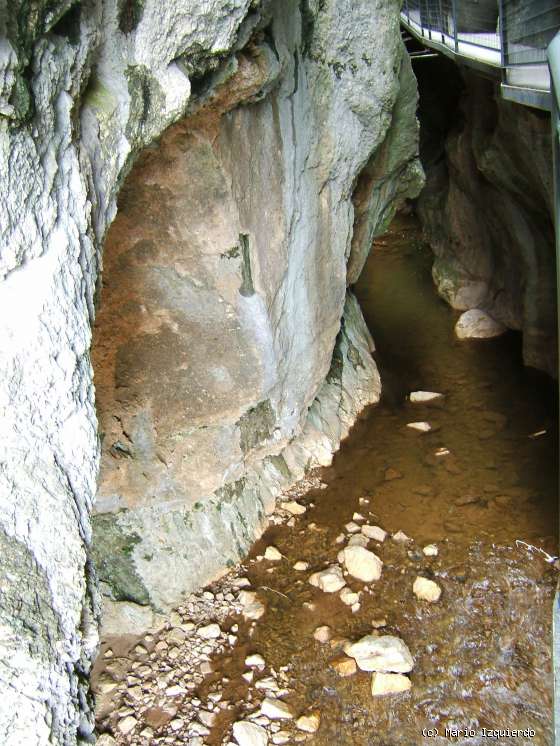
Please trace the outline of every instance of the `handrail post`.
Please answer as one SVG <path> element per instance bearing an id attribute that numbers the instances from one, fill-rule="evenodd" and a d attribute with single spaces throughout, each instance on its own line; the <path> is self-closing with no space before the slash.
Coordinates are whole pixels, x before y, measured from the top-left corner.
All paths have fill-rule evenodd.
<path id="1" fill-rule="evenodd" d="M 552 133 L 554 197 L 554 213 L 556 244 L 557 303 L 560 315 L 560 298 L 558 298 L 558 288 L 560 288 L 560 100 L 560 31 L 548 46 L 547 53 L 550 74 L 551 86 L 552 111 L 551 115 Z M 554 694 L 553 715 L 555 739 L 555 743 L 560 743 L 560 581 L 558 582 L 553 604 L 553 632 L 552 647 Z"/>
<path id="2" fill-rule="evenodd" d="M 452 0 L 452 13 L 453 23 L 454 39 L 455 53 L 458 53 L 459 49 L 458 37 L 457 22 L 457 0 Z"/>
<path id="3" fill-rule="evenodd" d="M 505 24 L 506 26 L 505 17 L 505 5 L 504 0 L 498 0 L 499 14 L 500 43 L 501 61 L 501 65 L 503 70 L 505 69 L 506 61 L 506 41 Z"/>

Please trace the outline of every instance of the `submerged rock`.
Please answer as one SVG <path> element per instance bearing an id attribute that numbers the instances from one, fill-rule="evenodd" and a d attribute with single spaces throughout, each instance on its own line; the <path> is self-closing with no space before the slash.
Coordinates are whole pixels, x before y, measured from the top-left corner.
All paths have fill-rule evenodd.
<path id="1" fill-rule="evenodd" d="M 312 585 L 319 588 L 323 591 L 329 593 L 333 593 L 338 591 L 346 585 L 346 583 L 341 570 L 337 565 L 332 565 L 324 570 L 311 575 L 308 582 Z"/>
<path id="2" fill-rule="evenodd" d="M 438 547 L 434 544 L 429 544 L 424 547 L 422 551 L 425 556 L 437 556 L 439 552 Z"/>
<path id="3" fill-rule="evenodd" d="M 309 733 L 315 733 L 318 729 L 320 725 L 320 713 L 316 711 L 307 715 L 303 715 L 298 718 L 296 722 L 296 727 L 300 730 Z"/>
<path id="4" fill-rule="evenodd" d="M 279 561 L 282 559 L 282 555 L 276 547 L 272 546 L 268 546 L 265 551 L 264 555 L 264 559 L 270 561 Z"/>
<path id="5" fill-rule="evenodd" d="M 379 580 L 382 571 L 383 563 L 374 553 L 360 546 L 348 546 L 341 552 L 344 565 L 349 574 L 353 577 L 367 583 Z"/>
<path id="6" fill-rule="evenodd" d="M 352 675 L 356 673 L 357 667 L 356 662 L 353 658 L 347 657 L 341 657 L 335 659 L 330 662 L 330 667 L 334 669 L 339 676 L 343 677 L 347 677 Z"/>
<path id="7" fill-rule="evenodd" d="M 377 672 L 372 675 L 371 684 L 371 692 L 373 696 L 380 696 L 399 693 L 409 690 L 411 687 L 411 682 L 409 678 L 403 674 L 393 673 L 385 673 Z"/>
<path id="8" fill-rule="evenodd" d="M 421 391 L 415 391 L 410 393 L 409 398 L 410 402 L 415 403 L 424 403 L 429 402 L 443 398 L 443 394 L 438 392 L 426 391 L 419 390 Z"/>
<path id="9" fill-rule="evenodd" d="M 432 429 L 431 425 L 427 422 L 423 421 L 419 421 L 417 422 L 413 422 L 407 423 L 406 427 L 410 428 L 423 433 L 428 432 Z"/>
<path id="10" fill-rule="evenodd" d="M 383 542 L 387 536 L 387 532 L 378 526 L 372 526 L 367 524 L 361 527 L 362 534 L 368 538 L 379 542 Z"/>
<path id="11" fill-rule="evenodd" d="M 463 313 L 460 317 L 455 326 L 455 330 L 456 336 L 460 339 L 482 339 L 493 338 L 501 335 L 506 331 L 506 327 L 494 319 L 487 313 L 479 309 L 472 309 Z"/>
<path id="12" fill-rule="evenodd" d="M 412 656 L 407 646 L 401 639 L 391 635 L 378 636 L 374 635 L 367 635 L 358 641 L 345 646 L 345 653 L 350 657 L 355 659 L 358 667 L 362 670 L 366 671 L 407 673 L 412 670 L 414 663 Z"/>
<path id="13" fill-rule="evenodd" d="M 437 602 L 441 595 L 441 589 L 439 585 L 433 581 L 424 577 L 418 576 L 415 580 L 413 586 L 413 591 L 417 598 L 430 602 Z"/>
<path id="14" fill-rule="evenodd" d="M 241 591 L 239 594 L 239 601 L 242 605 L 242 614 L 246 619 L 257 620 L 261 618 L 266 611 L 266 607 L 258 598 L 257 593 L 250 591 Z"/>
<path id="15" fill-rule="evenodd" d="M 329 641 L 331 637 L 331 628 L 328 626 L 321 626 L 316 628 L 313 634 L 314 639 L 321 643 L 325 643 Z"/>

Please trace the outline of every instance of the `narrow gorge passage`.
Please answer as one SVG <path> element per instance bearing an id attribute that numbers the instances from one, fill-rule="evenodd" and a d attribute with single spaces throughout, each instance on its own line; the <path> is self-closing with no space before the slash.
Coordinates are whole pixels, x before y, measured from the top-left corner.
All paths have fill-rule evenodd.
<path id="1" fill-rule="evenodd" d="M 254 732 L 274 744 L 409 746 L 426 743 L 486 743 L 480 729 L 530 729 L 534 736 L 497 737 L 497 743 L 551 744 L 551 608 L 557 572 L 531 545 L 556 554 L 557 403 L 554 383 L 545 374 L 523 367 L 520 335 L 512 332 L 492 341 L 459 342 L 452 333 L 457 314 L 437 297 L 430 275 L 432 255 L 422 241 L 415 217 L 400 215 L 384 238 L 377 240 L 355 290 L 374 340 L 383 386 L 382 402 L 364 412 L 329 467 L 314 472 L 279 504 L 271 525 L 240 568 L 200 593 L 192 596 L 152 634 L 104 639 L 95 672 L 99 729 L 121 744 L 227 744 L 232 742 L 232 724 L 246 719 L 258 727 Z M 369 634 L 403 639 L 414 660 L 410 691 L 386 697 L 371 697 L 371 674 L 357 670 L 343 647 Z M 347 575 L 345 589 L 330 594 L 308 584 L 309 575 L 336 564 L 338 552 L 349 542 L 366 544 L 360 525 L 377 525 L 389 533 L 383 542 L 370 539 L 367 546 L 384 562 L 379 582 L 365 583 Z M 434 604 L 414 598 L 413 584 L 418 575 L 435 581 L 443 592 Z M 416 389 L 440 392 L 445 396 L 430 403 L 412 403 L 407 396 Z M 473 729 L 477 736 L 446 736 L 445 729 Z M 428 422 L 432 429 L 425 433 L 407 427 L 408 422 Z M 422 548 L 436 545 L 437 555 L 427 557 Z"/>

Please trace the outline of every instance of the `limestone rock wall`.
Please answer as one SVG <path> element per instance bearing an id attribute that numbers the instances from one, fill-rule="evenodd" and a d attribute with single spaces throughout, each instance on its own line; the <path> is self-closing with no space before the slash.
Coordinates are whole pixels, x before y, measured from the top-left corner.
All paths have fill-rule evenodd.
<path id="1" fill-rule="evenodd" d="M 109 463 L 100 485 L 95 547 L 103 591 L 119 599 L 119 586 L 137 601 L 163 609 L 242 554 L 256 536 L 275 495 L 311 464 L 327 462 L 358 410 L 378 394 L 378 383 L 360 310 L 345 292 L 354 218 L 352 197 L 360 174 L 382 146 L 396 111 L 402 55 L 396 2 L 201 0 L 184 4 L 171 0 L 23 1 L 0 6 L 0 534 L 2 556 L 0 743 L 7 744 L 71 744 L 90 739 L 93 727 L 87 677 L 97 642 L 99 603 L 91 560 L 91 522 L 100 453 L 89 350 L 96 303 L 100 299 L 100 325 L 114 325 L 118 351 L 104 335 L 96 347 L 103 456 Z M 117 210 L 116 197 L 137 154 L 183 117 L 190 117 L 139 161 L 140 192 L 132 196 L 108 244 L 104 291 L 100 286 L 102 246 Z M 139 234 L 135 222 L 154 208 L 160 229 Z M 168 556 L 174 552 L 177 580 L 170 580 Z M 132 464 L 146 466 L 145 485 Z M 405 166 L 397 159 L 390 167 L 397 176 Z M 416 138 L 409 121 L 402 138 Z M 182 401 L 165 398 L 172 387 Z M 153 366 L 160 386 L 146 373 Z M 187 464 L 201 471 L 196 481 Z"/>
<path id="2" fill-rule="evenodd" d="M 554 239 L 550 116 L 543 112 L 507 102 L 500 98 L 496 84 L 471 72 L 461 72 L 447 61 L 436 61 L 418 69 L 420 92 L 421 148 L 428 181 L 418 203 L 419 216 L 435 254 L 433 275 L 440 294 L 456 309 L 481 308 L 509 328 L 522 331 L 524 362 L 557 377 L 556 282 Z"/>

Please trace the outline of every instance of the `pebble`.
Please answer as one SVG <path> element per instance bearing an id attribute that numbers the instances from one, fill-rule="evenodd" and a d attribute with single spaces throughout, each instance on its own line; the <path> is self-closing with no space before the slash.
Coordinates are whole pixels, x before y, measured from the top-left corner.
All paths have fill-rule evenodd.
<path id="1" fill-rule="evenodd" d="M 315 733 L 318 729 L 320 725 L 320 712 L 314 712 L 307 715 L 303 715 L 298 718 L 296 722 L 296 727 L 300 730 L 309 733 Z"/>
<path id="2" fill-rule="evenodd" d="M 369 540 L 364 534 L 360 533 L 361 534 L 353 534 L 350 538 L 348 542 L 348 546 L 358 546 L 367 547 Z"/>
<path id="3" fill-rule="evenodd" d="M 300 515 L 306 512 L 306 507 L 295 501 L 291 501 L 287 502 L 281 503 L 281 507 L 292 515 Z"/>
<path id="4" fill-rule="evenodd" d="M 341 657 L 331 661 L 329 665 L 337 672 L 339 676 L 344 677 L 350 676 L 356 673 L 357 667 L 356 662 L 353 658 L 347 657 Z"/>
<path id="5" fill-rule="evenodd" d="M 370 502 L 369 498 L 364 497 L 360 497 L 359 500 L 359 504 L 362 505 L 368 505 Z"/>
<path id="6" fill-rule="evenodd" d="M 407 646 L 401 639 L 391 635 L 378 636 L 374 635 L 367 635 L 356 642 L 345 646 L 344 651 L 348 656 L 355 659 L 358 666 L 361 670 L 368 671 L 406 673 L 412 670 L 414 663 L 412 656 Z"/>
<path id="7" fill-rule="evenodd" d="M 384 618 L 379 618 L 381 619 L 376 619 L 372 620 L 371 624 L 373 629 L 378 629 L 386 626 L 388 621 Z"/>
<path id="8" fill-rule="evenodd" d="M 279 719 L 292 719 L 293 715 L 288 705 L 281 700 L 274 698 L 266 697 L 261 704 L 261 714 L 262 714 L 268 717 L 272 720 Z"/>
<path id="9" fill-rule="evenodd" d="M 308 569 L 309 567 L 309 563 L 304 561 L 298 561 L 293 565 L 293 569 L 297 571 L 304 571 Z"/>
<path id="10" fill-rule="evenodd" d="M 371 694 L 374 696 L 380 696 L 399 693 L 409 690 L 411 687 L 411 682 L 409 678 L 403 674 L 393 673 L 387 673 L 377 672 L 372 675 L 371 686 Z"/>
<path id="11" fill-rule="evenodd" d="M 341 590 L 339 595 L 341 600 L 345 605 L 352 606 L 357 603 L 359 603 L 359 598 L 360 598 L 359 594 L 354 592 L 350 588 L 346 587 Z"/>
<path id="12" fill-rule="evenodd" d="M 434 544 L 429 544 L 424 547 L 422 551 L 425 556 L 437 556 L 439 552 L 438 547 Z"/>
<path id="13" fill-rule="evenodd" d="M 417 422 L 413 422 L 407 423 L 406 427 L 410 428 L 423 433 L 428 432 L 432 429 L 431 425 L 427 422 L 423 421 L 419 421 Z"/>
<path id="14" fill-rule="evenodd" d="M 391 481 L 403 478 L 403 474 L 399 471 L 391 467 L 387 469 L 386 469 L 384 477 L 386 482 L 387 481 Z"/>
<path id="15" fill-rule="evenodd" d="M 409 398 L 410 402 L 414 403 L 418 403 L 429 402 L 443 397 L 443 394 L 437 392 L 425 391 L 415 391 L 410 393 Z"/>
<path id="16" fill-rule="evenodd" d="M 253 654 L 245 657 L 245 665 L 250 668 L 254 668 L 263 669 L 266 664 L 264 659 L 261 655 L 257 654 Z"/>
<path id="17" fill-rule="evenodd" d="M 258 598 L 256 592 L 246 591 L 241 591 L 239 594 L 239 601 L 242 605 L 243 608 L 242 613 L 245 619 L 257 620 L 261 618 L 265 612 L 265 606 Z"/>
<path id="18" fill-rule="evenodd" d="M 364 521 L 366 520 L 364 516 L 361 514 L 357 512 L 354 512 L 353 517 L 353 521 Z"/>
<path id="19" fill-rule="evenodd" d="M 321 626 L 316 628 L 313 634 L 314 639 L 321 643 L 325 643 L 329 641 L 331 637 L 331 628 L 328 626 Z"/>
<path id="20" fill-rule="evenodd" d="M 282 746 L 290 742 L 291 736 L 287 731 L 279 731 L 272 737 L 272 741 L 275 746 Z"/>
<path id="21" fill-rule="evenodd" d="M 440 457 L 445 456 L 450 454 L 450 450 L 444 447 L 439 447 L 434 453 L 435 457 Z"/>
<path id="22" fill-rule="evenodd" d="M 119 731 L 125 735 L 130 733 L 134 729 L 137 724 L 137 720 L 131 715 L 127 715 L 129 716 L 125 717 L 118 722 L 118 727 Z"/>
<path id="23" fill-rule="evenodd" d="M 406 535 L 403 531 L 400 530 L 393 534 L 392 539 L 397 542 L 400 543 L 406 543 L 412 541 L 411 538 Z"/>
<path id="24" fill-rule="evenodd" d="M 204 639 L 215 639 L 220 637 L 221 633 L 221 629 L 219 625 L 215 623 L 211 623 L 211 624 L 200 627 L 197 631 L 198 636 Z"/>
<path id="25" fill-rule="evenodd" d="M 374 526 L 366 524 L 362 526 L 361 531 L 363 535 L 369 539 L 372 539 L 379 542 L 383 542 L 387 536 L 387 532 L 378 526 Z"/>
<path id="26" fill-rule="evenodd" d="M 267 746 L 268 740 L 266 731 L 260 726 L 254 723 L 243 721 L 238 721 L 233 724 L 233 736 L 239 746 Z"/>
<path id="27" fill-rule="evenodd" d="M 344 534 L 340 534 L 336 537 L 335 542 L 337 544 L 339 544 L 344 542 L 346 538 Z"/>
<path id="28" fill-rule="evenodd" d="M 379 557 L 365 548 L 358 546 L 350 546 L 342 550 L 342 560 L 346 569 L 351 576 L 357 579 L 367 583 L 379 580 L 382 570 L 383 564 Z"/>
<path id="29" fill-rule="evenodd" d="M 417 598 L 430 602 L 437 602 L 441 595 L 441 589 L 439 585 L 433 581 L 418 575 L 413 584 L 413 591 Z"/>
<path id="30" fill-rule="evenodd" d="M 349 533 L 356 533 L 360 531 L 361 530 L 359 525 L 353 521 L 351 521 L 345 525 L 345 530 Z"/>
<path id="31" fill-rule="evenodd" d="M 332 565 L 324 570 L 311 575 L 308 582 L 312 585 L 319 588 L 323 591 L 329 593 L 333 593 L 338 591 L 346 585 L 346 582 L 338 565 Z M 352 549 L 360 549 L 356 547 Z"/>
<path id="32" fill-rule="evenodd" d="M 282 559 L 282 555 L 276 547 L 272 546 L 268 546 L 265 551 L 264 555 L 264 559 L 271 561 L 278 561 Z"/>

